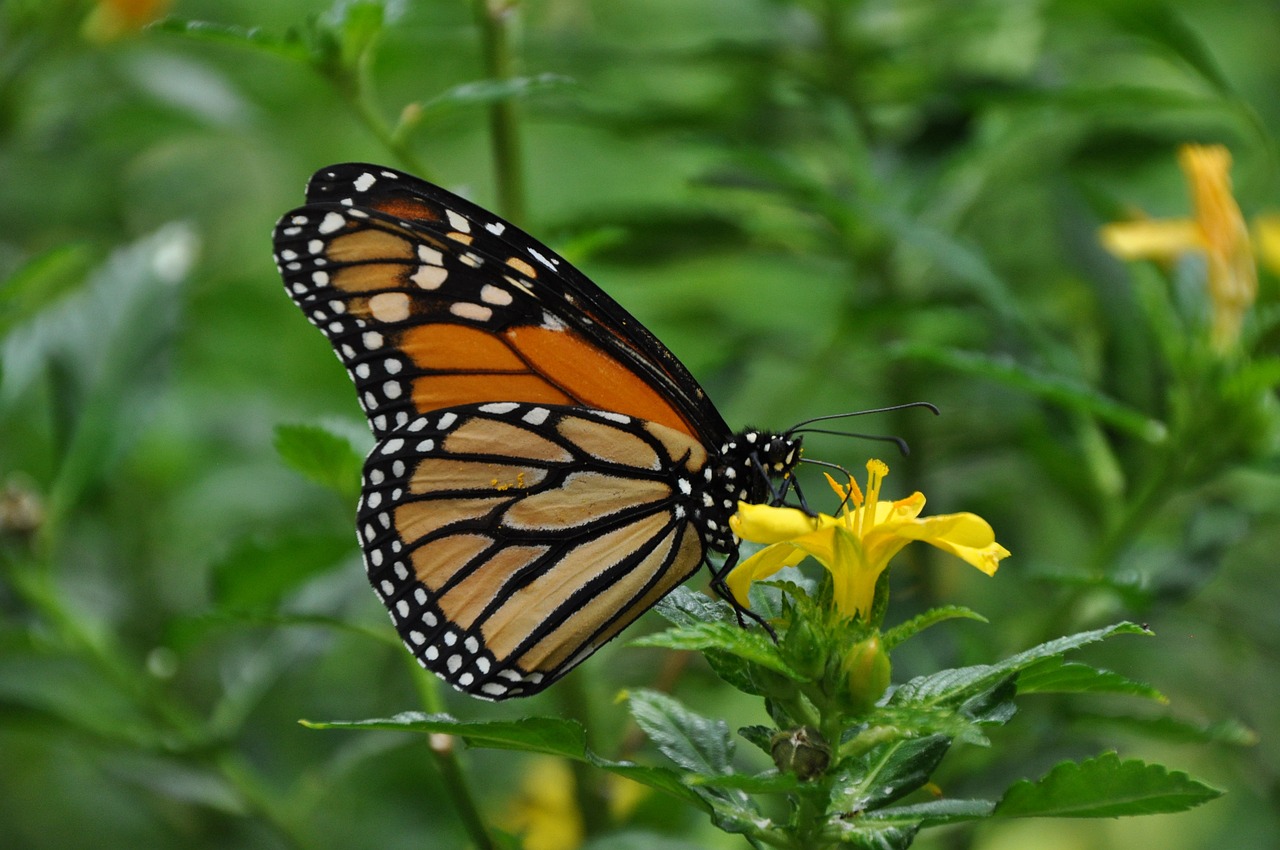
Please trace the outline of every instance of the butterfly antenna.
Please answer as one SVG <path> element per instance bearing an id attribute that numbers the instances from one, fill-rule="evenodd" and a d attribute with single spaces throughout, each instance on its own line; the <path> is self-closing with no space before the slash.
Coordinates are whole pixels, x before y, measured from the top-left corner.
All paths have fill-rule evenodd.
<path id="1" fill-rule="evenodd" d="M 842 466 L 829 462 L 802 458 L 799 462 L 836 470 L 840 472 L 848 481 L 852 482 L 854 478 L 853 474 L 848 470 Z M 843 510 L 848 503 L 852 495 L 853 489 L 850 486 L 839 508 Z M 837 432 L 827 432 L 830 433 L 839 433 Z"/>
<path id="2" fill-rule="evenodd" d="M 849 437 L 868 440 L 894 443 L 903 456 L 909 456 L 910 448 L 905 439 L 892 435 L 882 435 L 851 432 L 846 432 L 824 429 L 803 428 L 803 429 L 794 430 L 790 433 L 815 433 Z"/>
<path id="3" fill-rule="evenodd" d="M 788 436 L 795 433 L 809 425 L 820 422 L 895 411 L 908 409 L 921 408 L 927 409 L 936 415 L 940 415 L 940 410 L 930 402 L 918 401 L 878 408 L 834 414 L 823 415 L 799 422 L 786 432 Z"/>

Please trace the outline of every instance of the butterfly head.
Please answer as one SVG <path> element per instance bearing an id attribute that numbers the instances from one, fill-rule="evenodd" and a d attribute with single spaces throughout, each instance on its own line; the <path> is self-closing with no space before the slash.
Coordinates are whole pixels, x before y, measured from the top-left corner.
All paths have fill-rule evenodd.
<path id="1" fill-rule="evenodd" d="M 775 483 L 786 481 L 799 461 L 801 452 L 801 438 L 793 435 L 747 430 L 736 435 L 719 447 L 718 458 L 705 469 L 706 486 L 702 493 L 700 505 L 694 506 L 695 522 L 701 529 L 708 545 L 717 551 L 726 552 L 736 549 L 738 542 L 729 527 L 728 520 L 736 510 L 739 502 L 754 504 L 780 502 L 786 488 Z"/>

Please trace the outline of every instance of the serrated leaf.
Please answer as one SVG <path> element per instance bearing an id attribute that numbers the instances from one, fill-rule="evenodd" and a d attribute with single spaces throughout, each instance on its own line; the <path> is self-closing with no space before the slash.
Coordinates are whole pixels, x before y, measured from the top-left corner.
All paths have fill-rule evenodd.
<path id="1" fill-rule="evenodd" d="M 1038 781 L 1023 780 L 1010 787 L 995 808 L 994 815 L 1001 817 L 1115 817 L 1185 811 L 1220 796 L 1222 792 L 1191 778 L 1182 771 L 1170 771 L 1162 765 L 1150 764 L 1137 760 L 1121 761 L 1115 753 L 1108 753 L 1086 761 L 1060 763 Z"/>
<path id="2" fill-rule="evenodd" d="M 951 746 L 951 738 L 944 735 L 931 735 L 925 737 L 893 741 L 874 748 L 851 763 L 842 765 L 833 784 L 832 807 L 852 811 L 864 811 L 879 808 L 916 790 L 925 784 Z"/>
<path id="3" fill-rule="evenodd" d="M 1113 626 L 1056 639 L 1015 655 L 996 664 L 951 669 L 913 679 L 897 688 L 890 699 L 891 704 L 907 704 L 918 703 L 926 705 L 955 704 L 996 686 L 1001 680 L 1030 666 L 1041 659 L 1052 657 L 1110 637 L 1122 634 L 1151 634 L 1138 625 L 1125 622 Z"/>
<path id="4" fill-rule="evenodd" d="M 314 482 L 333 490 L 348 498 L 354 499 L 360 492 L 363 459 L 348 437 L 324 425 L 295 423 L 276 425 L 274 446 L 282 460 L 290 467 Z"/>
<path id="5" fill-rule="evenodd" d="M 725 720 L 707 718 L 690 711 L 672 697 L 652 690 L 638 690 L 630 692 L 629 703 L 632 716 L 644 732 L 666 756 L 683 769 L 699 774 L 718 775 L 730 772 L 734 746 Z"/>
<path id="6" fill-rule="evenodd" d="M 894 354 L 949 368 L 959 372 L 985 378 L 1028 393 L 1066 409 L 1086 413 L 1151 444 L 1159 444 L 1167 438 L 1168 430 L 1164 423 L 1147 417 L 1143 413 L 1075 380 L 1063 376 L 1046 374 L 1006 357 L 994 356 L 983 353 L 940 347 L 924 343 L 913 343 L 895 346 Z"/>
<path id="7" fill-rule="evenodd" d="M 1027 668 L 1018 677 L 1017 689 L 1019 693 L 1112 693 L 1144 697 L 1166 704 L 1169 700 L 1160 692 L 1149 685 L 1133 680 L 1114 672 L 1089 666 L 1078 662 L 1067 662 L 1059 657 L 1046 659 Z"/>
<path id="8" fill-rule="evenodd" d="M 290 535 L 266 541 L 258 540 L 244 541 L 212 565 L 210 571 L 213 597 L 216 604 L 222 609 L 239 610 L 273 606 L 284 594 L 316 575 L 329 570 L 355 551 L 354 535 L 313 535 Z"/>
<path id="9" fill-rule="evenodd" d="M 761 750 L 767 755 L 771 756 L 773 736 L 777 733 L 774 728 L 761 725 L 753 725 L 737 729 L 738 734 L 746 740 Z"/>
<path id="10" fill-rule="evenodd" d="M 987 618 L 963 606 L 940 606 L 925 612 L 883 632 L 881 636 L 881 642 L 885 651 L 889 650 L 933 625 L 952 619 L 967 619 L 988 623 Z"/>

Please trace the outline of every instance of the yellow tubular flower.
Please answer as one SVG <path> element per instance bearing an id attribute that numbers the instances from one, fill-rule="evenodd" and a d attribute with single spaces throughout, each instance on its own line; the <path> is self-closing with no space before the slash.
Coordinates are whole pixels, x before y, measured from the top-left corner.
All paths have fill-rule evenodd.
<path id="1" fill-rule="evenodd" d="M 740 503 L 738 511 L 729 521 L 734 532 L 744 540 L 768 545 L 741 563 L 725 579 L 737 602 L 747 606 L 750 582 L 768 578 L 784 567 L 796 565 L 806 557 L 813 557 L 832 574 L 835 606 L 844 617 L 866 617 L 870 612 L 877 580 L 892 558 L 908 543 L 921 540 L 957 556 L 989 575 L 995 575 L 1000 560 L 1010 553 L 996 542 L 988 522 L 970 512 L 920 518 L 926 499 L 919 491 L 899 501 L 883 502 L 879 499 L 880 485 L 889 468 L 879 460 L 868 461 L 868 483 L 865 499 L 852 481 L 846 490 L 827 475 L 827 480 L 845 504 L 839 516 L 820 514 L 812 517 L 798 509 Z"/>
<path id="2" fill-rule="evenodd" d="M 1219 352 L 1227 352 L 1237 345 L 1244 316 L 1255 301 L 1257 290 L 1257 272 L 1248 228 L 1232 192 L 1230 175 L 1231 155 L 1223 145 L 1184 145 L 1179 152 L 1179 160 L 1191 189 L 1195 218 L 1188 220 L 1141 221 L 1108 224 L 1101 230 L 1101 241 L 1110 252 L 1123 259 L 1153 259 L 1170 260 L 1189 251 L 1201 252 L 1206 256 L 1208 285 L 1212 306 L 1212 343 Z"/>

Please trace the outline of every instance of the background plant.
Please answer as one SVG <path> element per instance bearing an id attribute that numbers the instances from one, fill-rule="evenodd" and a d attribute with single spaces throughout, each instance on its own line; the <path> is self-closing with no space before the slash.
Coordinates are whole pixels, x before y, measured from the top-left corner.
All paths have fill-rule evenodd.
<path id="1" fill-rule="evenodd" d="M 1250 219 L 1275 205 L 1276 66 L 1272 4 L 931 2 L 674 2 L 608 9 L 587 3 L 175 3 L 168 11 L 186 21 L 143 33 L 111 3 L 8 1 L 0 8 L 0 467 L 4 532 L 0 603 L 0 827 L 12 846 L 457 846 L 468 840 L 467 816 L 500 822 L 523 795 L 510 756 L 428 749 L 416 734 L 311 732 L 294 719 L 374 717 L 415 705 L 485 720 L 565 713 L 585 720 L 593 753 L 636 756 L 638 740 L 610 700 L 621 686 L 673 692 L 703 717 L 749 717 L 760 710 L 692 662 L 678 677 L 661 651 L 614 647 L 534 704 L 488 707 L 436 692 L 409 668 L 361 574 L 350 533 L 352 458 L 366 441 L 341 370 L 280 292 L 267 241 L 274 217 L 297 202 L 307 174 L 331 160 L 383 160 L 468 192 L 548 238 L 654 329 L 702 379 L 732 423 L 783 427 L 807 416 L 925 398 L 945 416 L 888 415 L 873 425 L 912 442 L 893 474 L 928 493 L 933 507 L 980 512 L 1015 554 L 995 583 L 941 568 L 922 550 L 894 572 L 894 598 L 902 619 L 944 601 L 1002 619 L 927 631 L 894 656 L 895 678 L 1001 658 L 1054 636 L 1126 619 L 1149 624 L 1157 639 L 1110 641 L 1090 650 L 1089 661 L 1152 683 L 1172 709 L 1044 695 L 993 734 L 996 748 L 956 748 L 934 780 L 949 798 L 985 796 L 1064 760 L 1103 750 L 1185 766 L 1230 793 L 1193 814 L 1053 830 L 1078 846 L 1266 846 L 1277 830 L 1275 547 L 1277 532 L 1273 395 L 1275 278 L 1264 268 L 1238 356 L 1225 360 L 1204 344 L 1203 260 L 1125 266 L 1100 247 L 1097 226 L 1134 215 L 1185 218 L 1191 206 L 1173 155 L 1184 141 L 1223 142 L 1233 151 L 1236 197 Z M 604 846 L 742 846 L 651 794 L 609 811 L 591 801 L 630 795 L 581 764 L 572 773 L 583 833 Z M 1010 825 L 927 834 L 915 846 L 997 847 L 1028 838 Z M 812 455 L 856 466 L 866 447 L 813 440 Z M 484 776 L 470 813 L 442 776 Z M 760 770 L 767 756 L 740 747 L 739 766 Z"/>

